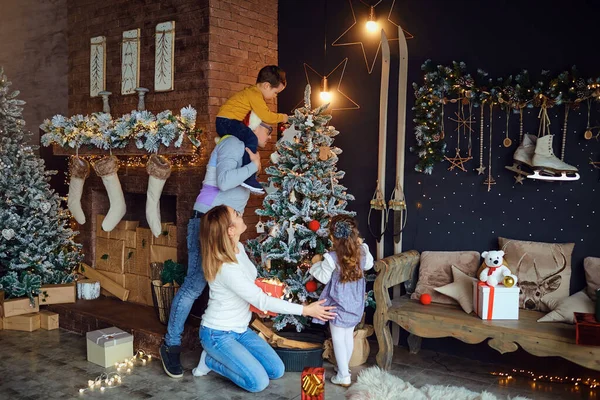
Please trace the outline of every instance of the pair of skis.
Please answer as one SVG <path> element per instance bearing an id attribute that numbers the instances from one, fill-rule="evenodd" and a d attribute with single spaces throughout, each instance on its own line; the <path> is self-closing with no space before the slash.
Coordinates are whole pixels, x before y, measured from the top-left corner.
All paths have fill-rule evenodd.
<path id="1" fill-rule="evenodd" d="M 371 211 L 376 210 L 381 212 L 380 227 L 379 234 L 371 232 L 377 239 L 376 258 L 381 260 L 384 256 L 384 243 L 383 239 L 389 219 L 389 212 L 393 210 L 394 255 L 402 252 L 402 232 L 406 223 L 406 203 L 403 189 L 404 183 L 404 165 L 405 137 L 408 55 L 406 38 L 401 27 L 398 27 L 399 55 L 398 115 L 397 135 L 396 182 L 390 200 L 386 206 L 385 197 L 387 130 L 387 118 L 390 66 L 390 49 L 388 40 L 383 29 L 381 33 L 382 68 L 380 95 L 379 136 L 378 163 L 378 175 L 375 193 L 371 202 L 371 209 L 369 213 L 369 225 Z"/>

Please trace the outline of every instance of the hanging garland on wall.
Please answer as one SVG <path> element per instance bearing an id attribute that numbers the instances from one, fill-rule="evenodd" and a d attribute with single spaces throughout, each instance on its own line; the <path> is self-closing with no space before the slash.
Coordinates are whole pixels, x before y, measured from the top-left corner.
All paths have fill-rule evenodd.
<path id="1" fill-rule="evenodd" d="M 600 78 L 582 79 L 575 67 L 556 76 L 550 75 L 549 71 L 542 71 L 539 79 L 533 83 L 527 69 L 514 76 L 510 75 L 505 78 L 491 79 L 485 71 L 478 69 L 475 78 L 468 73 L 465 62 L 453 62 L 451 66 L 435 65 L 428 59 L 421 67 L 425 73 L 423 84 L 413 83 L 416 100 L 413 108 L 414 114 L 416 144 L 410 150 L 418 155 L 419 161 L 415 167 L 415 171 L 431 174 L 435 164 L 444 160 L 446 149 L 443 127 L 443 104 L 461 102 L 478 108 L 483 103 L 493 106 L 509 107 L 513 112 L 521 114 L 524 108 L 540 107 L 544 102 L 548 108 L 564 104 L 572 110 L 578 107 L 581 102 L 595 98 L 600 101 Z"/>

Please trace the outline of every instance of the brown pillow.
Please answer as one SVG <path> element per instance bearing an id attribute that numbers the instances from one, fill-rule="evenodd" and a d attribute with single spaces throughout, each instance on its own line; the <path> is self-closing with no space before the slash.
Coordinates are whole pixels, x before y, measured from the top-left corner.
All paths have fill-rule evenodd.
<path id="1" fill-rule="evenodd" d="M 587 284 L 587 294 L 595 303 L 596 299 L 596 290 L 600 288 L 600 258 L 594 257 L 586 257 L 584 261 L 584 267 Z"/>
<path id="2" fill-rule="evenodd" d="M 455 266 L 468 276 L 474 277 L 480 263 L 480 254 L 475 251 L 441 252 L 426 251 L 421 253 L 418 282 L 414 292 L 411 296 L 412 299 L 418 300 L 423 293 L 431 294 L 432 302 L 447 304 L 458 304 L 455 300 L 434 290 L 435 288 L 444 286 L 453 282 L 453 278 L 451 266 Z"/>
<path id="3" fill-rule="evenodd" d="M 575 243 L 566 243 L 562 244 L 522 241 L 499 237 L 499 247 L 505 251 L 505 258 L 512 273 L 518 276 L 518 285 L 520 289 L 520 308 L 547 312 L 555 309 L 561 300 L 569 297 L 569 292 L 571 273 L 571 257 Z"/>

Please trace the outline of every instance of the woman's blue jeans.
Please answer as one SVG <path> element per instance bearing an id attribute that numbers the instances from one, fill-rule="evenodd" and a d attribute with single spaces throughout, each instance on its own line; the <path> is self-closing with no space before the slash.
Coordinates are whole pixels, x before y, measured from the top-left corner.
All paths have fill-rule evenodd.
<path id="1" fill-rule="evenodd" d="M 259 392 L 265 389 L 269 384 L 269 380 L 281 378 L 285 371 L 283 362 L 269 344 L 250 329 L 240 333 L 212 329 L 201 325 L 200 334 L 201 345 L 206 352 L 206 365 L 212 370 L 234 382 L 238 386 L 250 392 Z"/>
<path id="2" fill-rule="evenodd" d="M 185 322 L 195 301 L 201 294 L 205 288 L 207 283 L 203 272 L 199 238 L 200 222 L 201 218 L 191 218 L 188 223 L 187 239 L 188 257 L 188 266 L 187 275 L 182 286 L 179 289 L 172 302 L 165 341 L 166 346 L 180 346 Z"/>

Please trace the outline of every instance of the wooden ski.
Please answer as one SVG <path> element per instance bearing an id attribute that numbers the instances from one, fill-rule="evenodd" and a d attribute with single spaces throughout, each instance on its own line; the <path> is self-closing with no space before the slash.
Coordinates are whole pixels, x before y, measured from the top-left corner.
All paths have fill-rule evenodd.
<path id="1" fill-rule="evenodd" d="M 390 49 L 388 40 L 382 28 L 381 33 L 382 67 L 380 95 L 379 132 L 378 167 L 378 179 L 376 193 L 379 192 L 385 208 L 385 185 L 386 153 L 387 119 L 390 61 Z M 381 214 L 380 235 L 377 241 L 377 259 L 382 259 L 384 256 L 384 243 L 383 238 L 386 227 L 386 213 L 384 209 Z"/>
<path id="2" fill-rule="evenodd" d="M 408 51 L 406 38 L 402 27 L 398 26 L 399 50 L 399 73 L 398 96 L 398 114 L 397 137 L 396 170 L 396 185 L 390 199 L 389 207 L 393 212 L 394 255 L 402 252 L 402 232 L 406 223 L 407 211 L 405 196 L 403 191 L 404 183 L 405 149 L 406 121 L 406 108 L 408 61 Z M 398 344 L 400 330 L 396 324 L 393 324 L 392 335 L 394 344 Z M 393 297 L 398 298 L 402 295 L 398 284 L 393 290 Z"/>
<path id="3" fill-rule="evenodd" d="M 397 138 L 396 171 L 396 185 L 390 201 L 390 207 L 394 212 L 394 254 L 398 254 L 402 252 L 402 231 L 406 222 L 406 203 L 403 189 L 404 185 L 405 147 L 406 123 L 406 102 L 407 90 L 408 54 L 407 42 L 402 28 L 398 26 L 399 44 L 399 74 L 398 97 L 398 115 Z"/>

